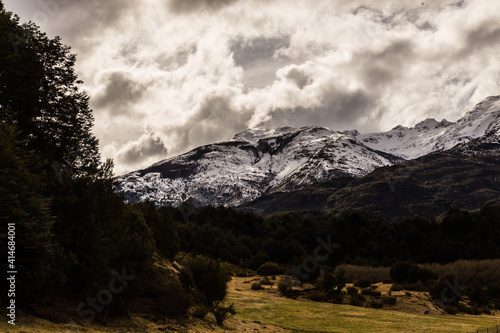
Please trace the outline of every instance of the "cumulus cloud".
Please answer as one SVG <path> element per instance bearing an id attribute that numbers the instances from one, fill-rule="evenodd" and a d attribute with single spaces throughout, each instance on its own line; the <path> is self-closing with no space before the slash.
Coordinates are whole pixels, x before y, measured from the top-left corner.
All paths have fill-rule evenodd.
<path id="1" fill-rule="evenodd" d="M 106 74 L 103 79 L 104 83 L 104 87 L 94 98 L 93 104 L 95 107 L 100 109 L 109 108 L 109 112 L 114 115 L 118 115 L 122 114 L 125 115 L 132 110 L 130 109 L 130 105 L 139 100 L 147 89 L 147 86 L 143 84 L 135 82 L 125 74 L 121 72 L 111 72 Z"/>
<path id="2" fill-rule="evenodd" d="M 40 18 L 44 12 L 50 19 L 40 23 L 45 31 L 62 36 L 78 55 L 77 70 L 90 96 L 96 119 L 95 133 L 101 141 L 103 157 L 115 158 L 117 174 L 143 167 L 165 157 L 181 153 L 200 145 L 230 139 L 235 133 L 250 127 L 322 125 L 341 130 L 355 128 L 363 132 L 386 130 L 399 124 L 410 126 L 427 117 L 455 120 L 485 97 L 500 93 L 500 2 L 485 0 L 445 0 L 407 2 L 380 0 L 318 0 L 312 5 L 310 0 L 194 0 L 82 1 L 47 0 L 28 2 L 4 0 L 7 9 L 15 10 L 25 19 Z M 39 4 L 60 3 L 48 12 Z"/>
<path id="3" fill-rule="evenodd" d="M 145 163 L 153 163 L 158 160 L 166 158 L 168 151 L 160 137 L 153 133 L 145 133 L 138 140 L 130 141 L 121 147 L 121 149 L 116 152 L 115 161 L 120 165 L 125 165 L 135 167 L 139 167 Z"/>

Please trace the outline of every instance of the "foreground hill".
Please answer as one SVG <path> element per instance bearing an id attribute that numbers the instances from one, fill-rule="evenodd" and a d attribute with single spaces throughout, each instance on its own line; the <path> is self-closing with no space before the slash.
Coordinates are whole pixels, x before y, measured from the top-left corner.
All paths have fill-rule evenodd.
<path id="1" fill-rule="evenodd" d="M 434 305 L 422 292 L 411 292 L 411 296 L 406 295 L 404 291 L 397 292 L 398 300 L 397 305 L 386 309 L 377 309 L 337 304 L 312 302 L 281 297 L 275 286 L 259 291 L 251 290 L 251 282 L 259 277 L 235 278 L 230 282 L 227 302 L 234 303 L 238 311 L 235 317 L 227 320 L 224 327 L 218 327 L 209 315 L 204 321 L 192 318 L 183 323 L 167 320 L 162 323 L 156 323 L 146 316 L 134 316 L 109 322 L 108 325 L 55 323 L 25 315 L 17 326 L 13 327 L 0 321 L 1 332 L 48 333 L 84 332 L 95 333 L 141 332 L 177 332 L 181 333 L 236 332 L 266 332 L 270 333 L 287 332 L 394 332 L 474 332 L 480 329 L 496 326 L 500 320 L 499 314 L 474 316 L 466 315 L 448 315 Z M 423 309 L 430 309 L 430 315 L 424 315 Z M 385 285 L 386 293 L 391 285 Z"/>

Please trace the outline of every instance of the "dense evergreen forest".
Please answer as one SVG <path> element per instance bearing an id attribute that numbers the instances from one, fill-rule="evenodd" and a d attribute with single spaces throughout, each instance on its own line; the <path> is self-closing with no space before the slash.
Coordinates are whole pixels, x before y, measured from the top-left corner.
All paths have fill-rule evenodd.
<path id="1" fill-rule="evenodd" d="M 397 224 L 366 217 L 356 211 L 337 214 L 287 214 L 264 217 L 223 207 L 192 208 L 188 206 L 157 208 L 151 201 L 127 206 L 123 197 L 115 193 L 113 184 L 112 161 L 100 162 L 98 141 L 92 134 L 93 118 L 88 96 L 79 87 L 80 83 L 74 69 L 76 57 L 59 38 L 50 38 L 32 23 L 21 24 L 16 16 L 6 11 L 0 1 L 0 205 L 1 233 L 6 235 L 9 222 L 16 225 L 16 267 L 20 273 L 17 277 L 16 301 L 18 306 L 45 316 L 54 315 L 41 310 L 61 303 L 68 305 L 87 320 L 101 319 L 112 313 L 124 313 L 148 300 L 149 311 L 168 316 L 178 317 L 186 315 L 188 309 L 194 305 L 219 313 L 231 313 L 235 310 L 219 304 L 225 296 L 230 275 L 245 269 L 256 270 L 267 262 L 275 262 L 289 269 L 314 253 L 320 241 L 338 243 L 339 247 L 321 264 L 332 268 L 341 263 L 389 266 L 400 260 L 422 263 L 433 262 L 447 263 L 459 259 L 499 258 L 500 254 L 500 207 L 486 206 L 475 213 L 452 208 L 441 220 L 414 217 L 401 219 Z M 115 294 L 106 311 L 91 312 L 83 301 L 105 287 L 117 274 L 127 279 L 126 288 Z M 2 259 L 0 266 L 3 272 L 8 272 L 7 261 Z M 2 241 L 1 256 L 7 258 L 7 248 Z M 8 287 L 3 278 L 2 296 Z M 34 306 L 41 303 L 48 307 Z"/>
<path id="2" fill-rule="evenodd" d="M 475 259 L 496 258 L 500 257 L 500 225 L 497 220 L 500 215 L 500 206 L 486 206 L 474 212 L 451 208 L 441 220 L 418 217 L 402 218 L 397 223 L 389 223 L 382 219 L 367 218 L 361 212 L 347 212 L 340 214 L 312 214 L 308 216 L 300 213 L 283 214 L 266 217 L 245 213 L 222 207 L 207 207 L 189 210 L 187 206 L 181 209 L 165 208 L 158 210 L 167 216 L 173 216 L 179 237 L 182 251 L 209 255 L 247 268 L 256 269 L 264 262 L 271 261 L 283 264 L 298 264 L 304 257 L 311 256 L 318 245 L 318 238 L 325 240 L 329 237 L 331 241 L 340 245 L 329 258 L 329 265 L 335 265 L 343 262 L 362 265 L 389 266 L 396 261 L 403 260 L 424 263 L 436 262 L 447 263 L 462 259 Z M 185 223 L 183 217 L 187 217 L 190 223 Z"/>

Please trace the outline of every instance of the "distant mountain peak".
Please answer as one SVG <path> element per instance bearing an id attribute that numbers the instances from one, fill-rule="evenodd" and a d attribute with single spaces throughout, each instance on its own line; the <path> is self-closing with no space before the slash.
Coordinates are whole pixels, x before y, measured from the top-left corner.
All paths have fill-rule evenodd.
<path id="1" fill-rule="evenodd" d="M 428 118 L 418 123 L 413 127 L 420 130 L 427 130 L 437 128 L 441 128 L 449 126 L 453 124 L 454 123 L 446 121 L 445 119 L 440 122 L 433 118 Z"/>
<path id="2" fill-rule="evenodd" d="M 127 202 L 151 200 L 160 205 L 177 205 L 187 200 L 198 205 L 240 205 L 255 199 L 266 193 L 293 191 L 314 183 L 338 178 L 361 177 L 380 167 L 399 163 L 404 159 L 413 159 L 437 151 L 442 151 L 477 138 L 489 136 L 487 142 L 498 142 L 500 131 L 500 96 L 492 96 L 480 103 L 456 122 L 439 121 L 429 117 L 410 128 L 398 126 L 387 132 L 381 133 L 361 134 L 356 130 L 336 131 L 320 126 L 265 128 L 253 128 L 238 133 L 231 140 L 199 147 L 187 153 L 158 162 L 147 168 L 118 177 L 117 191 L 124 192 Z"/>
<path id="3" fill-rule="evenodd" d="M 400 125 L 387 132 L 364 134 L 355 136 L 369 147 L 385 152 L 393 154 L 406 159 L 413 159 L 435 151 L 441 151 L 449 149 L 458 144 L 466 142 L 485 135 L 491 131 L 497 131 L 500 126 L 500 96 L 492 96 L 487 98 L 477 105 L 456 122 L 450 122 L 444 119 L 440 122 L 432 118 L 429 118 L 418 123 L 413 127 L 408 128 Z"/>
<path id="4" fill-rule="evenodd" d="M 360 177 L 381 166 L 390 165 L 400 160 L 397 157 L 371 149 L 356 139 L 352 134 L 359 133 L 351 131 L 341 132 L 318 126 L 306 126 L 301 128 L 283 127 L 272 129 L 249 129 L 235 135 L 232 140 L 199 147 L 185 154 L 174 157 L 155 164 L 148 168 L 127 174 L 118 178 L 119 184 L 116 189 L 125 193 L 127 201 L 134 202 L 149 199 L 161 205 L 177 205 L 189 198 L 205 205 L 238 205 L 252 200 L 265 193 L 298 189 L 311 184 L 337 177 Z"/>

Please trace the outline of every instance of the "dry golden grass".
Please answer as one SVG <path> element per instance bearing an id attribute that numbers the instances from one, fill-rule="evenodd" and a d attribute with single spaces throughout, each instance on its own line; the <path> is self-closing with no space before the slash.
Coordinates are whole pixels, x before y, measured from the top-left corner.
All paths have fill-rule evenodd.
<path id="1" fill-rule="evenodd" d="M 73 332 L 106 333 L 174 332 L 185 333 L 232 332 L 256 332 L 271 333 L 294 332 L 385 332 L 389 333 L 404 332 L 470 332 L 500 324 L 500 313 L 492 316 L 447 315 L 432 303 L 427 292 L 392 292 L 392 295 L 398 297 L 397 303 L 392 306 L 385 305 L 383 309 L 376 309 L 335 304 L 314 302 L 300 298 L 295 300 L 282 297 L 275 286 L 264 286 L 265 290 L 250 290 L 253 279 L 258 281 L 261 277 L 248 277 L 246 278 L 233 278 L 230 284 L 227 302 L 234 302 L 238 313 L 226 322 L 223 328 L 217 326 L 213 317 L 209 315 L 203 320 L 193 319 L 181 325 L 173 321 L 155 322 L 136 316 L 126 319 L 121 319 L 110 322 L 108 326 L 92 325 L 78 325 L 58 324 L 19 313 L 18 324 L 15 328 L 7 324 L 6 320 L 0 321 L 0 332 L 35 333 L 68 333 Z M 391 285 L 378 283 L 378 290 L 387 296 Z M 301 289 L 313 287 L 304 284 Z M 424 311 L 429 311 L 429 315 L 424 315 Z"/>
<path id="2" fill-rule="evenodd" d="M 235 303 L 238 310 L 237 319 L 248 321 L 255 321 L 277 325 L 283 328 L 288 332 L 357 332 L 361 333 L 374 332 L 385 332 L 389 333 L 404 332 L 474 332 L 479 329 L 489 327 L 500 323 L 500 315 L 490 316 L 473 316 L 461 315 L 453 316 L 445 313 L 431 302 L 427 293 L 417 292 L 411 292 L 408 296 L 405 291 L 393 293 L 398 296 L 398 302 L 393 306 L 376 309 L 317 302 L 301 299 L 294 300 L 282 297 L 274 286 L 265 286 L 267 289 L 254 291 L 250 289 L 252 278 L 234 278 L 231 284 L 228 300 Z M 378 284 L 383 294 L 389 293 L 390 284 Z M 429 315 L 424 315 L 424 311 L 429 311 Z"/>

